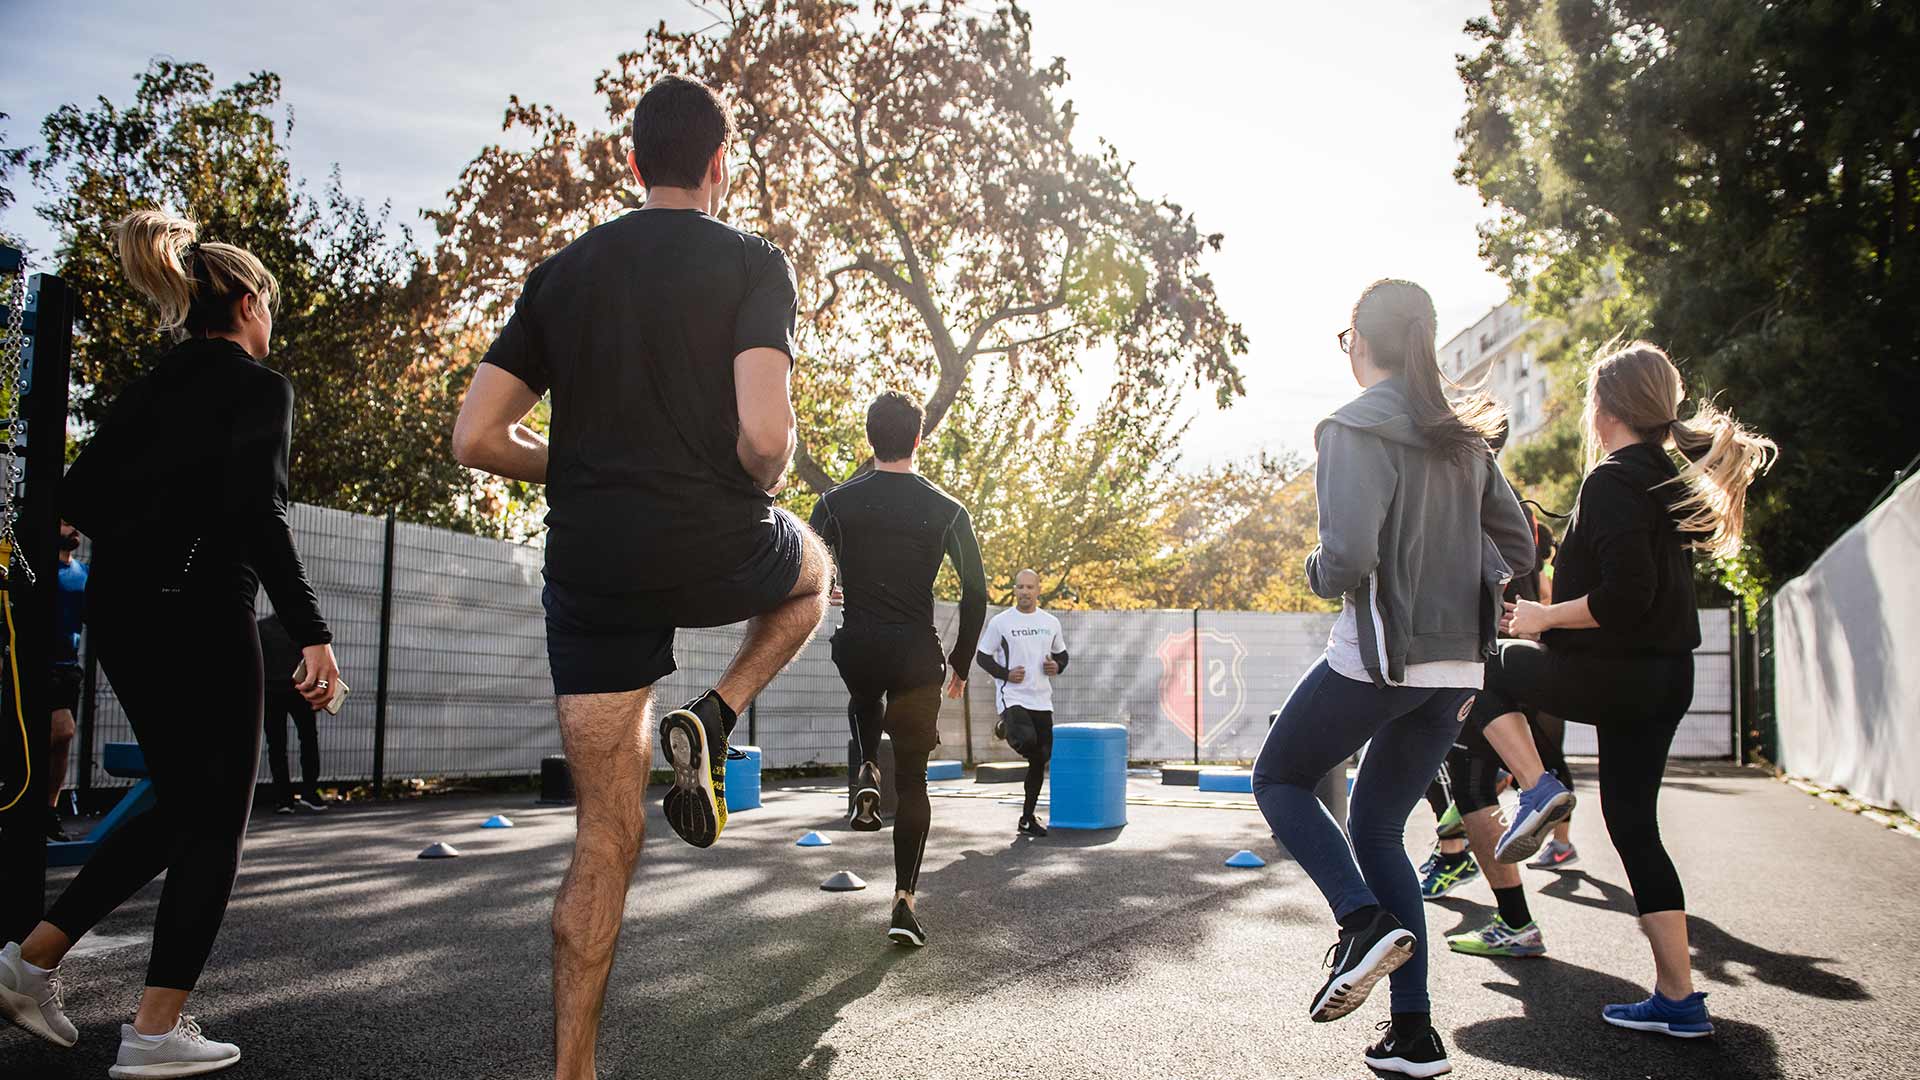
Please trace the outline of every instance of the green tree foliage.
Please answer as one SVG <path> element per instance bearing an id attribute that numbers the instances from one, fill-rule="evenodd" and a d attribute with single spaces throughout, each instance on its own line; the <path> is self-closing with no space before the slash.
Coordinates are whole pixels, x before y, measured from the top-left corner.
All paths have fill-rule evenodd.
<path id="1" fill-rule="evenodd" d="M 592 225 L 641 201 L 626 162 L 631 110 L 644 90 L 665 73 L 688 71 L 727 94 L 741 127 L 729 215 L 782 246 L 795 264 L 803 310 L 796 395 L 802 442 L 795 468 L 815 493 L 848 476 L 864 457 L 858 416 L 874 390 L 884 386 L 914 387 L 927 401 L 927 431 L 937 431 L 980 372 L 1023 393 L 1057 391 L 1089 348 L 1111 350 L 1122 377 L 1117 407 L 1153 414 L 1159 400 L 1190 386 L 1210 387 L 1223 405 L 1243 391 L 1235 358 L 1246 351 L 1245 335 L 1222 311 L 1201 261 L 1222 242 L 1178 206 L 1137 192 L 1129 164 L 1108 144 L 1076 148 L 1064 62 L 1033 56 L 1028 15 L 1013 4 L 986 11 L 951 1 L 724 0 L 704 7 L 713 23 L 689 34 L 658 27 L 598 79 L 607 125 L 589 132 L 553 110 L 512 100 L 504 127 L 523 136 L 527 149 L 488 147 L 469 165 L 436 221 L 442 237 L 436 258 L 453 319 L 498 326 L 529 268 Z"/>
<path id="2" fill-rule="evenodd" d="M 428 314 L 434 293 L 408 238 L 389 239 L 385 220 L 342 192 L 337 171 L 319 198 L 309 195 L 291 176 L 284 140 L 271 114 L 280 100 L 280 80 L 266 72 L 217 90 L 211 70 L 200 64 L 157 60 L 138 79 L 132 104 L 123 106 L 100 97 L 91 109 L 64 105 L 42 123 L 44 147 L 31 161 L 32 174 L 48 195 L 39 212 L 59 230 L 59 273 L 84 297 L 73 357 L 76 418 L 89 425 L 102 419 L 120 391 L 171 345 L 151 309 L 123 279 L 113 244 L 111 224 L 136 207 L 163 207 L 200 222 L 202 238 L 237 244 L 258 256 L 280 281 L 282 293 L 270 363 L 287 375 L 297 392 L 292 465 L 293 495 L 300 500 L 371 514 L 393 509 L 409 520 L 454 526 L 478 524 L 464 471 L 454 464 L 447 444 L 465 374 L 446 370 Z"/>
<path id="3" fill-rule="evenodd" d="M 1165 504 L 1158 525 L 1160 550 L 1138 573 L 1138 597 L 1144 606 L 1160 608 L 1199 607 L 1222 610 L 1331 611 L 1338 605 L 1316 597 L 1305 585 L 1304 559 L 1317 542 L 1317 512 L 1312 468 L 1298 454 L 1262 454 L 1181 477 Z"/>
<path id="4" fill-rule="evenodd" d="M 1782 460 L 1749 500 L 1747 562 L 1728 576 L 1748 591 L 1799 571 L 1861 512 L 1917 447 L 1906 412 L 1920 396 L 1920 186 L 1920 83 L 1912 73 L 1920 49 L 1920 7 L 1862 0 L 1827 3 L 1754 3 L 1701 0 L 1495 0 L 1491 17 L 1468 24 L 1480 48 L 1459 64 L 1469 97 L 1458 177 L 1477 186 L 1496 214 L 1481 230 L 1483 255 L 1546 310 L 1563 312 L 1598 286 L 1603 266 L 1614 264 L 1640 315 L 1613 328 L 1667 346 L 1698 396 L 1711 395 L 1782 445 Z"/>

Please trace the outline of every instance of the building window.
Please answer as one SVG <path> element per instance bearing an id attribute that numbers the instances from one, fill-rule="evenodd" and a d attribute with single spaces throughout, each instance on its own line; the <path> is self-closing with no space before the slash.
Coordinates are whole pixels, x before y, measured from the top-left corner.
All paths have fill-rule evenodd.
<path id="1" fill-rule="evenodd" d="M 1531 393 L 1530 389 L 1524 388 L 1520 390 L 1514 415 L 1513 426 L 1517 428 L 1525 425 L 1528 419 L 1530 409 Z"/>
<path id="2" fill-rule="evenodd" d="M 1465 366 L 1465 348 L 1456 350 L 1455 356 L 1454 373 L 1459 374 L 1464 371 Z"/>
<path id="3" fill-rule="evenodd" d="M 1530 374 L 1531 368 L 1531 357 L 1530 352 L 1524 351 L 1520 353 L 1519 364 L 1519 377 L 1524 378 Z"/>

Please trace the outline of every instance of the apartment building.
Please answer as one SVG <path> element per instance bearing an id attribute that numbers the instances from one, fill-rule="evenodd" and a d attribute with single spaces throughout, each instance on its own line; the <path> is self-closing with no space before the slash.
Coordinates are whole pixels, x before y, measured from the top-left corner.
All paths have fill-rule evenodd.
<path id="1" fill-rule="evenodd" d="M 1544 364 L 1537 363 L 1543 346 L 1564 332 L 1556 322 L 1532 317 L 1523 300 L 1512 299 L 1494 308 L 1445 343 L 1438 354 L 1442 370 L 1454 382 L 1464 387 L 1481 387 L 1508 407 L 1510 420 L 1509 444 L 1518 444 L 1537 432 L 1545 422 L 1549 377 Z"/>

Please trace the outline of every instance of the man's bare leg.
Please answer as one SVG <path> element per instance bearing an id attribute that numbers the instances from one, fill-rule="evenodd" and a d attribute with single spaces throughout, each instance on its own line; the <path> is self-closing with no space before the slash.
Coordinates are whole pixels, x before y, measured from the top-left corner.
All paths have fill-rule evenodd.
<path id="1" fill-rule="evenodd" d="M 810 530 L 803 530 L 803 553 L 800 574 L 786 601 L 771 611 L 748 620 L 741 645 L 714 689 L 729 708 L 740 712 L 809 642 L 826 613 L 831 559 L 825 544 Z"/>
<path id="2" fill-rule="evenodd" d="M 1468 834 L 1468 843 L 1487 883 L 1493 890 L 1510 888 L 1522 884 L 1519 865 L 1499 862 L 1494 854 L 1503 829 L 1495 807 L 1486 807 L 1463 816 L 1463 822 Z"/>
<path id="3" fill-rule="evenodd" d="M 1531 789 L 1546 772 L 1532 733 L 1523 713 L 1511 712 L 1495 718 L 1487 723 L 1484 730 L 1485 737 L 1522 789 Z"/>
<path id="4" fill-rule="evenodd" d="M 644 798 L 651 760 L 650 690 L 606 694 L 562 695 L 557 701 L 564 746 L 575 792 L 577 829 L 573 857 L 555 901 L 552 921 L 556 1080 L 594 1080 L 595 1044 L 611 964 L 623 921 L 624 903 L 641 848 L 645 824 Z"/>

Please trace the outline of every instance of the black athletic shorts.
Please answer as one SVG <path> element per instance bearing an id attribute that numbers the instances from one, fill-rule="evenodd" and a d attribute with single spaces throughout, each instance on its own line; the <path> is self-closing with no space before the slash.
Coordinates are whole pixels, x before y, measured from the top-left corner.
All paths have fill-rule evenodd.
<path id="1" fill-rule="evenodd" d="M 844 625 L 831 636 L 831 656 L 850 694 L 850 714 L 856 725 L 875 710 L 882 710 L 879 728 L 891 737 L 897 753 L 930 753 L 938 744 L 938 719 L 948 664 L 934 628 L 880 624 L 871 626 Z"/>
<path id="2" fill-rule="evenodd" d="M 720 577 L 647 592 L 611 593 L 548 580 L 543 591 L 549 659 L 556 695 L 627 692 L 648 687 L 676 669 L 672 648 L 676 629 L 730 625 L 773 610 L 791 595 L 802 568 L 806 526 L 786 510 L 775 507 L 762 544 L 740 568 Z"/>
<path id="3" fill-rule="evenodd" d="M 82 668 L 77 665 L 57 664 L 52 667 L 49 679 L 49 711 L 67 710 L 77 715 L 83 682 Z"/>

